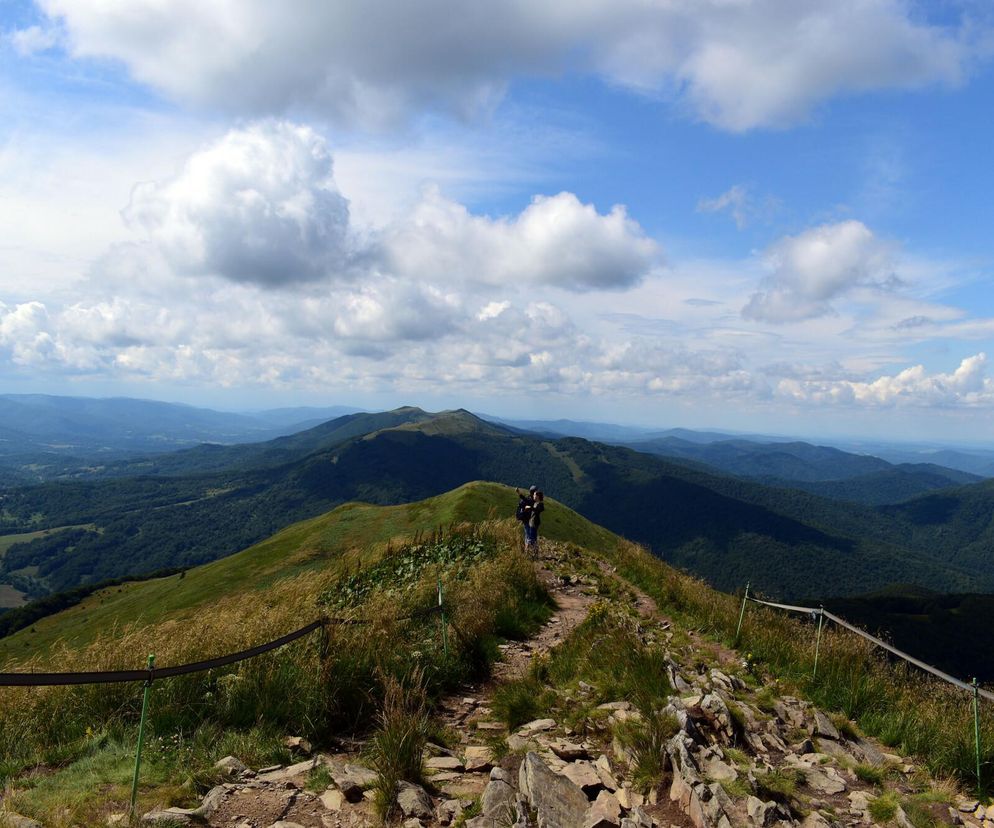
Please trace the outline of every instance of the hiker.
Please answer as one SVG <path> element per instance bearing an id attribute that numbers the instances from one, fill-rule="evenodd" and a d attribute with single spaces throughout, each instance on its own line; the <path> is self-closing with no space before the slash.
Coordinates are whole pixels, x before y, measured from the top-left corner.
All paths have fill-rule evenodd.
<path id="1" fill-rule="evenodd" d="M 540 490 L 536 490 L 533 495 L 533 502 L 528 523 L 526 524 L 525 531 L 527 540 L 526 545 L 537 549 L 538 541 L 538 530 L 541 523 L 541 514 L 544 510 L 544 493 Z"/>
<path id="2" fill-rule="evenodd" d="M 519 499 L 519 501 L 516 512 L 516 519 L 522 522 L 524 530 L 524 542 L 526 547 L 531 546 L 534 542 L 533 538 L 534 534 L 530 528 L 530 524 L 535 504 L 535 495 L 538 490 L 537 485 L 532 485 L 529 489 L 528 493 L 524 493 L 520 489 L 516 489 Z"/>

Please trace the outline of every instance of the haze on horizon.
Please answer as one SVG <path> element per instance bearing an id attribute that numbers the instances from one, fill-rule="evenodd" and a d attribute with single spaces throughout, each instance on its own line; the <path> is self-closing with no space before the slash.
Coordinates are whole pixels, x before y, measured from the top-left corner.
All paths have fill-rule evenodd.
<path id="1" fill-rule="evenodd" d="M 497 3 L 476 9 L 466 4 L 385 2 L 373 16 L 360 4 L 234 2 L 105 4 L 90 0 L 13 0 L 0 12 L 0 392 L 156 398 L 231 410 L 301 405 L 462 407 L 512 418 L 554 418 L 794 434 L 941 441 L 989 441 L 994 394 L 994 314 L 990 148 L 994 143 L 994 13 L 982 2 L 759 0 L 743 3 Z"/>

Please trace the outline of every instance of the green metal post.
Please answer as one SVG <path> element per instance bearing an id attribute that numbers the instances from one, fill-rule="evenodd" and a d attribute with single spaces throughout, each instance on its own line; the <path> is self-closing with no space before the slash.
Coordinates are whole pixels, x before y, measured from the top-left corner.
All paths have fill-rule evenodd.
<path id="1" fill-rule="evenodd" d="M 813 671 L 813 679 L 816 678 L 820 649 L 820 643 L 822 632 L 824 617 L 824 608 L 822 605 L 819 609 L 819 615 L 816 640 L 816 648 Z"/>
<path id="2" fill-rule="evenodd" d="M 438 604 L 442 630 L 443 651 L 446 659 L 448 656 L 447 624 L 444 611 L 442 585 L 441 580 L 439 575 L 437 582 L 438 588 Z"/>
<path id="3" fill-rule="evenodd" d="M 979 683 L 975 676 L 972 683 L 974 691 L 973 703 L 974 713 L 975 737 L 976 761 L 976 768 L 978 796 L 982 796 L 981 759 L 981 743 L 980 724 L 979 701 Z"/>
<path id="4" fill-rule="evenodd" d="M 145 728 L 151 684 L 151 677 L 144 685 L 143 701 L 138 738 L 129 814 L 132 819 L 135 815 L 139 780 Z M 147 668 L 150 671 L 154 669 L 155 655 L 148 655 Z"/>
<path id="5" fill-rule="evenodd" d="M 744 614 L 749 594 L 750 583 L 747 582 L 742 602 L 735 638 L 735 643 L 738 642 L 744 617 Z"/>

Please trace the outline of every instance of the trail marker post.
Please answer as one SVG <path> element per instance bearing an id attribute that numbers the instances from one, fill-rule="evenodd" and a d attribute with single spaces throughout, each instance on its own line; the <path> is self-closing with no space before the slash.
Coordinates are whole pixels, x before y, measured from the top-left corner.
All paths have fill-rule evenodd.
<path id="1" fill-rule="evenodd" d="M 812 679 L 816 678 L 820 649 L 820 642 L 822 633 L 824 618 L 824 607 L 820 606 L 818 613 L 818 622 L 816 638 L 816 648 L 814 661 Z"/>
<path id="2" fill-rule="evenodd" d="M 144 686 L 143 699 L 137 745 L 134 773 L 130 801 L 129 816 L 133 819 L 135 815 L 143 745 L 149 698 L 155 661 L 155 655 L 148 655 L 147 668 L 151 673 Z"/>
<path id="3" fill-rule="evenodd" d="M 750 582 L 747 582 L 744 593 L 735 637 L 735 643 L 738 642 L 744 617 L 744 614 L 749 595 Z"/>
<path id="4" fill-rule="evenodd" d="M 982 796 L 981 757 L 981 739 L 980 724 L 979 701 L 980 695 L 978 679 L 975 676 L 972 683 L 973 689 L 973 703 L 975 739 L 976 763 L 977 786 L 978 796 Z"/>
<path id="5" fill-rule="evenodd" d="M 444 611 L 443 602 L 443 594 L 440 576 L 438 576 L 437 583 L 437 587 L 438 605 L 440 617 L 441 628 L 444 656 L 448 658 L 447 624 Z"/>

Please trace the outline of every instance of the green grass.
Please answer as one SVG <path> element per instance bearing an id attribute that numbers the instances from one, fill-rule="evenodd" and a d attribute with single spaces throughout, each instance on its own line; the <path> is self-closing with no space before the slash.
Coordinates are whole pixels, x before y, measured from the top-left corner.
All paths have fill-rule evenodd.
<path id="1" fill-rule="evenodd" d="M 308 573 L 325 572 L 338 566 L 342 572 L 356 569 L 378 559 L 392 541 L 396 544 L 419 533 L 430 533 L 441 527 L 512 516 L 518 499 L 512 487 L 476 481 L 439 496 L 408 504 L 385 507 L 350 502 L 318 517 L 292 525 L 264 541 L 231 556 L 166 578 L 121 585 L 97 592 L 75 606 L 34 623 L 31 627 L 0 640 L 0 662 L 45 655 L 56 641 L 65 641 L 78 648 L 87 645 L 107 630 L 134 623 L 153 624 L 172 619 L 189 620 L 203 608 L 231 595 L 244 595 L 246 600 L 262 602 L 276 582 Z M 544 536 L 601 550 L 615 547 L 620 539 L 552 499 L 541 528 Z"/>
<path id="2" fill-rule="evenodd" d="M 417 669 L 428 703 L 470 680 L 485 676 L 495 652 L 498 630 L 519 607 L 524 617 L 511 619 L 520 630 L 535 622 L 535 605 L 548 606 L 548 596 L 538 582 L 532 564 L 518 550 L 516 526 L 494 523 L 434 536 L 432 543 L 456 550 L 455 555 L 438 548 L 438 566 L 413 567 L 409 578 L 375 578 L 365 585 L 352 610 L 371 622 L 368 626 L 331 626 L 326 649 L 317 634 L 232 667 L 155 682 L 151 692 L 147 779 L 163 791 L 179 785 L 188 797 L 219 781 L 212 762 L 230 752 L 255 767 L 291 759 L 278 737 L 290 733 L 308 738 L 319 750 L 332 734 L 368 732 L 384 707 L 384 694 L 395 681 Z M 73 773 L 81 773 L 94 749 L 94 732 L 103 734 L 98 752 L 106 752 L 112 743 L 131 744 L 141 702 L 141 687 L 124 684 L 58 688 L 0 689 L 0 781 L 22 807 L 48 825 L 62 826 L 52 815 L 61 809 L 30 780 L 29 769 L 41 765 L 52 768 L 71 793 Z M 108 632 L 81 650 L 65 646 L 55 654 L 57 663 L 78 663 L 94 669 L 115 669 L 138 653 L 156 652 L 161 664 L 180 663 L 266 641 L 320 612 L 314 601 L 326 585 L 341 576 L 334 567 L 328 572 L 306 573 L 275 583 L 262 600 L 248 601 L 238 592 L 216 600 L 209 613 L 197 618 L 198 634 L 186 635 L 182 620 Z M 118 781 L 105 774 L 87 773 L 86 794 L 69 810 L 88 814 L 81 824 L 102 823 L 90 811 L 100 799 L 116 800 Z M 357 564 L 380 561 L 390 557 L 407 571 L 425 545 L 420 540 L 352 556 Z M 438 616 L 403 617 L 434 605 L 437 576 L 444 580 L 450 648 L 443 652 Z M 262 751 L 253 735 L 264 726 L 274 745 Z M 391 716 L 380 720 L 385 741 L 396 740 Z M 384 745 L 380 755 L 399 755 L 402 744 Z"/>
<path id="3" fill-rule="evenodd" d="M 869 802 L 868 809 L 869 815 L 875 823 L 882 824 L 887 823 L 895 817 L 897 811 L 898 803 L 896 794 L 893 791 L 885 793 Z"/>
<path id="4" fill-rule="evenodd" d="M 858 779 L 873 785 L 878 786 L 882 784 L 886 776 L 886 770 L 882 767 L 866 764 L 857 764 L 853 770 Z"/>
<path id="5" fill-rule="evenodd" d="M 860 637 L 831 627 L 822 639 L 817 680 L 811 678 L 814 654 L 814 641 L 810 625 L 782 612 L 749 606 L 737 649 L 748 656 L 753 670 L 779 679 L 786 693 L 804 695 L 826 711 L 836 711 L 859 726 L 846 725 L 847 732 L 854 735 L 861 731 L 920 759 L 938 776 L 954 775 L 967 784 L 976 786 L 972 714 L 969 696 L 960 690 L 933 680 L 909 665 L 889 663 L 881 652 Z M 693 627 L 724 643 L 733 643 L 740 607 L 739 598 L 715 591 L 697 579 L 670 568 L 631 543 L 605 555 L 620 573 L 651 595 L 663 611 L 685 626 Z M 994 789 L 994 715 L 989 707 L 981 711 L 983 783 L 986 790 Z M 773 705 L 772 693 L 759 704 L 764 711 Z"/>

